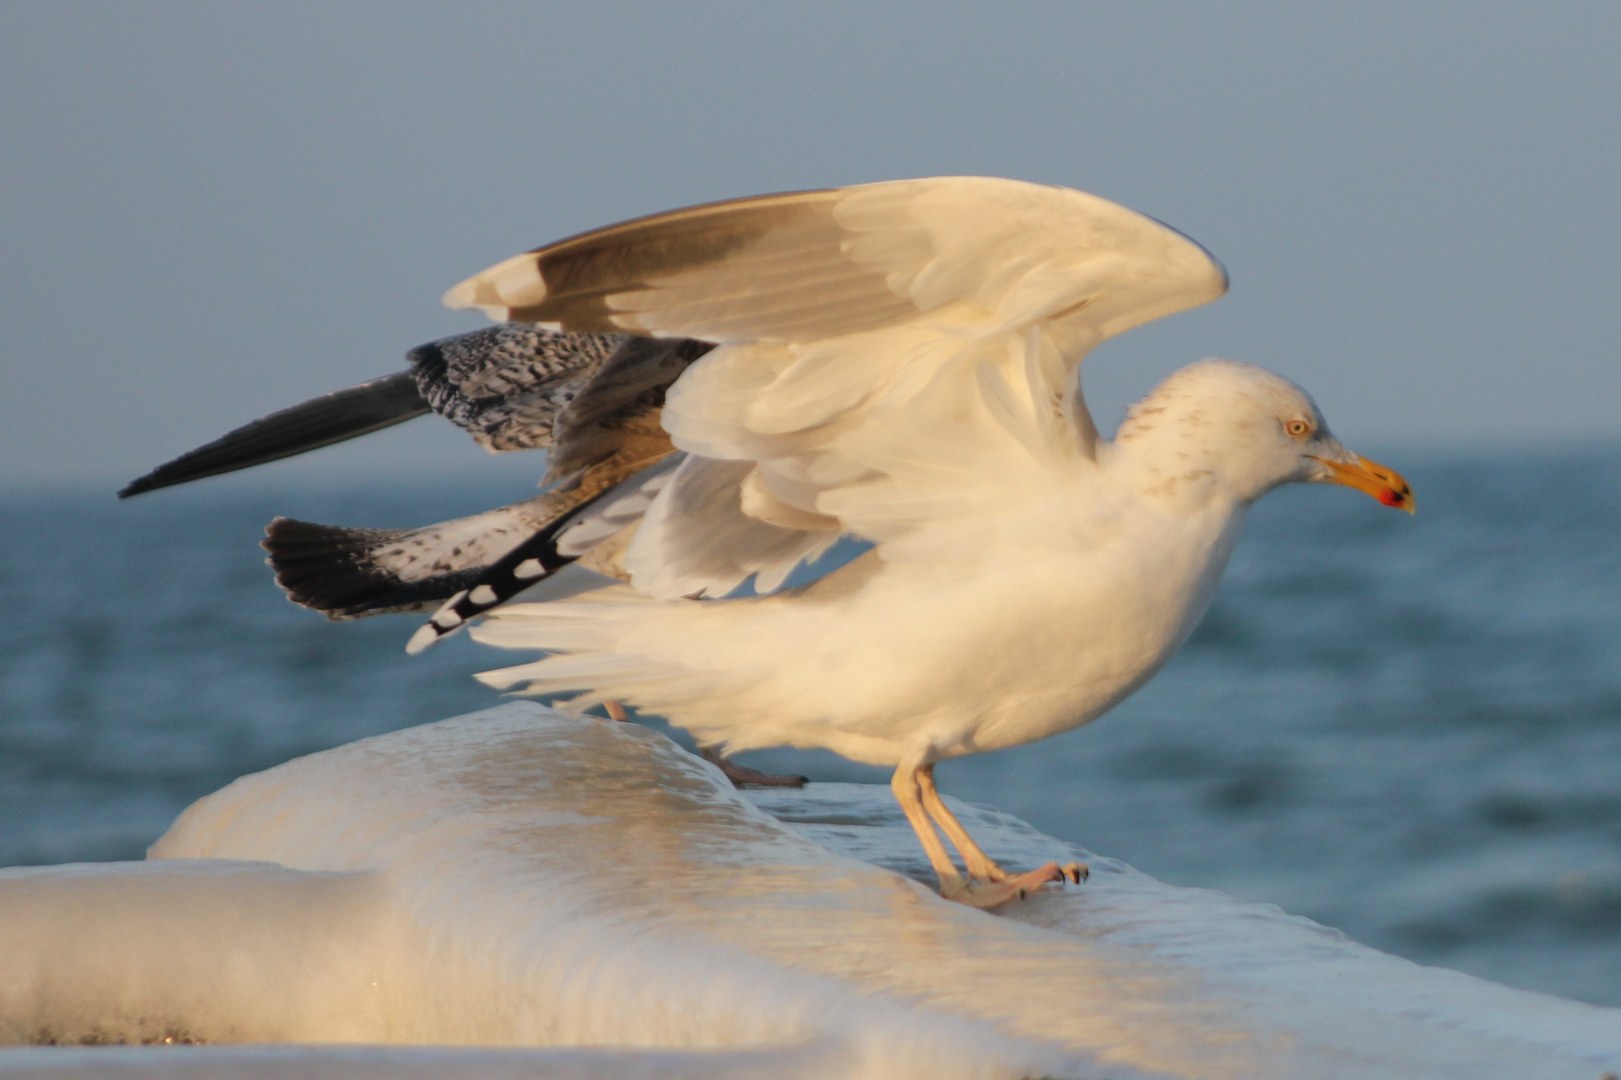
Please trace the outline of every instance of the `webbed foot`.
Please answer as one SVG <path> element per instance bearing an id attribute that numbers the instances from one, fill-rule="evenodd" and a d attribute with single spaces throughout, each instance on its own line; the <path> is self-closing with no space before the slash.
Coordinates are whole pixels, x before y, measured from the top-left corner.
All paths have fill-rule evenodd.
<path id="1" fill-rule="evenodd" d="M 960 878 L 943 885 L 942 897 L 980 909 L 992 908 L 1014 900 L 1021 900 L 1050 884 L 1062 885 L 1066 880 L 1078 884 L 1089 876 L 1089 868 L 1084 864 L 1072 862 L 1062 865 L 1051 862 L 1035 870 L 1022 874 L 1002 876 L 999 880 L 964 880 Z"/>

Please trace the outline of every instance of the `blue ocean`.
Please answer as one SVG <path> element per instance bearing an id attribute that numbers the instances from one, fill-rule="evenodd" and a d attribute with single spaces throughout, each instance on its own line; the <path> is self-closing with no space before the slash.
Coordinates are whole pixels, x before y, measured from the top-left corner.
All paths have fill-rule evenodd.
<path id="1" fill-rule="evenodd" d="M 1415 485 L 1421 510 L 1412 520 L 1341 489 L 1285 488 L 1258 505 L 1213 609 L 1181 654 L 1146 688 L 1101 721 L 1040 744 L 941 765 L 941 787 L 1170 881 L 1273 903 L 1401 956 L 1589 1002 L 1621 1006 L 1621 450 L 1468 458 L 1412 453 L 1395 462 Z M 70 490 L 0 494 L 0 865 L 138 858 L 186 804 L 244 774 L 357 738 L 478 709 L 500 699 L 469 676 L 511 659 L 456 638 L 416 659 L 403 654 L 413 616 L 331 623 L 287 603 L 272 583 L 256 542 L 272 515 L 377 527 L 423 524 L 523 497 L 524 486 L 484 479 L 307 488 L 215 482 L 118 503 L 108 491 Z M 820 754 L 770 751 L 743 760 L 820 779 L 886 781 L 884 774 Z"/>

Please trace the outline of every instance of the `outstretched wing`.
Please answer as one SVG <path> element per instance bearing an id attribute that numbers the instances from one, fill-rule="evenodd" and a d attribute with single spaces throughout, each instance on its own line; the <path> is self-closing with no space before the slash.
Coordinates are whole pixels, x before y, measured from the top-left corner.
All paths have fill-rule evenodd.
<path id="1" fill-rule="evenodd" d="M 314 398 L 251 422 L 161 465 L 127 484 L 117 495 L 122 498 L 272 462 L 390 427 L 430 412 L 430 403 L 424 399 L 408 372 L 399 372 Z"/>
<path id="2" fill-rule="evenodd" d="M 262 543 L 278 584 L 293 603 L 322 613 L 335 621 L 379 614 L 437 609 L 450 597 L 475 585 L 483 573 L 507 552 L 558 518 L 572 513 L 581 500 L 570 490 L 554 489 L 525 501 L 468 517 L 410 529 L 386 529 L 333 526 L 277 517 L 269 525 Z"/>
<path id="3" fill-rule="evenodd" d="M 407 353 L 410 369 L 319 396 L 248 423 L 133 480 L 118 493 L 121 498 L 269 463 L 365 435 L 435 411 L 463 428 L 491 452 L 552 447 L 556 438 L 573 443 L 572 460 L 601 452 L 602 431 L 662 405 L 662 392 L 689 362 L 709 347 L 697 342 L 659 343 L 654 347 L 621 334 L 556 334 L 522 324 L 496 327 L 430 342 Z M 588 431 L 586 421 L 599 424 Z"/>
<path id="4" fill-rule="evenodd" d="M 808 535 L 842 529 L 881 543 L 887 558 L 930 557 L 991 530 L 1019 530 L 1019 510 L 1072 492 L 1077 463 L 1091 457 L 1095 431 L 1075 388 L 1074 367 L 1093 345 L 1139 324 L 1217 298 L 1227 286 L 1224 271 L 1201 247 L 1164 225 L 1100 198 L 1066 189 L 988 178 L 934 178 L 756 198 L 674 211 L 592 232 L 507 260 L 449 290 L 446 303 L 580 333 L 621 333 L 715 341 L 721 346 L 693 365 L 668 393 L 662 423 L 688 458 L 649 512 L 626 558 L 637 585 L 660 596 L 723 592 L 730 583 L 672 571 L 686 545 L 706 542 L 703 528 L 683 528 L 670 503 L 706 461 L 747 462 L 735 489 L 744 514 L 777 527 L 797 521 Z M 715 500 L 694 499 L 695 514 Z"/>
<path id="5" fill-rule="evenodd" d="M 691 362 L 713 347 L 705 342 L 653 340 L 621 334 L 564 334 L 516 323 L 439 340 L 410 350 L 410 369 L 306 401 L 245 425 L 152 471 L 120 490 L 120 498 L 266 463 L 357 437 L 435 411 L 462 427 L 490 451 L 551 448 L 545 492 L 531 499 L 474 516 L 414 529 L 389 530 L 320 525 L 278 517 L 267 530 L 268 560 L 290 600 L 338 619 L 435 608 L 454 598 L 471 612 L 470 594 L 496 597 L 478 610 L 494 606 L 595 547 L 576 536 L 565 554 L 550 551 L 545 573 L 520 579 L 502 571 L 501 556 L 523 543 L 541 544 L 601 494 L 673 453 L 659 420 L 666 390 Z M 592 517 L 598 543 L 632 522 L 622 514 Z"/>

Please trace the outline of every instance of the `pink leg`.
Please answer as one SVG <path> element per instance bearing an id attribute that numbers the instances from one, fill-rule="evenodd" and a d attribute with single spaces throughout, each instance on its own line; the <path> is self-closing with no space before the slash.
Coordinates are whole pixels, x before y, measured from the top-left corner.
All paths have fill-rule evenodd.
<path id="1" fill-rule="evenodd" d="M 966 885 L 960 895 L 951 895 L 942 890 L 942 895 L 978 907 L 990 907 L 1015 899 L 1020 899 L 1049 883 L 1061 883 L 1068 880 L 1078 884 L 1088 876 L 1087 866 L 1079 863 L 1058 864 L 1051 862 L 1031 872 L 1011 876 L 986 855 L 942 801 L 934 784 L 932 763 L 918 769 L 917 778 L 922 805 L 933 820 L 946 834 L 963 858 L 972 881 Z"/>
<path id="2" fill-rule="evenodd" d="M 919 767 L 904 762 L 893 775 L 891 787 L 898 803 L 918 837 L 935 872 L 942 896 L 953 898 L 965 891 L 967 884 L 950 857 L 924 808 L 918 777 Z"/>

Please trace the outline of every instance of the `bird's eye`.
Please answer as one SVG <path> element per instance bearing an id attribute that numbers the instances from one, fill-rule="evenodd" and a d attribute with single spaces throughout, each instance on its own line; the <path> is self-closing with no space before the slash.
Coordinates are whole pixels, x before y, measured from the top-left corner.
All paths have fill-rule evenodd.
<path id="1" fill-rule="evenodd" d="M 1284 427 L 1288 435 L 1297 439 L 1304 439 L 1312 433 L 1312 425 L 1304 419 L 1292 419 L 1285 422 Z"/>

